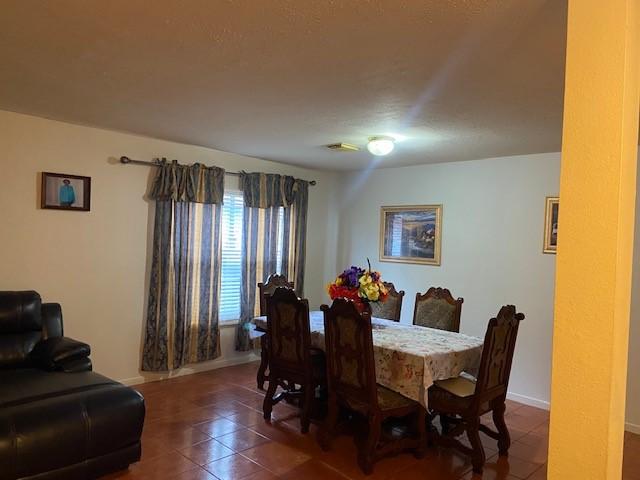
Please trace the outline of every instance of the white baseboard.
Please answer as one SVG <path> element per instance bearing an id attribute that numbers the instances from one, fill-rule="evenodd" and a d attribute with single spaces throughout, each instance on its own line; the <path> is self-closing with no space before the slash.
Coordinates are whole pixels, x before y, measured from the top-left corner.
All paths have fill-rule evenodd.
<path id="1" fill-rule="evenodd" d="M 260 360 L 259 356 L 252 352 L 245 355 L 240 355 L 236 357 L 226 359 L 225 358 L 188 366 L 172 372 L 155 373 L 145 372 L 144 375 L 118 380 L 121 383 L 128 386 L 138 385 L 143 383 L 168 379 L 202 372 L 222 368 L 251 362 Z"/>
<path id="2" fill-rule="evenodd" d="M 626 424 L 625 422 L 625 430 L 631 433 L 638 434 L 640 434 L 640 425 L 627 422 Z"/>
<path id="3" fill-rule="evenodd" d="M 526 405 L 535 407 L 547 410 L 550 410 L 550 402 L 542 400 L 511 392 L 508 392 L 507 397 L 509 399 Z M 627 422 L 625 424 L 625 431 L 636 434 L 640 435 L 640 425 Z"/>
<path id="4" fill-rule="evenodd" d="M 507 392 L 507 398 L 514 401 L 530 406 L 546 410 L 550 410 L 550 402 L 523 395 L 512 392 Z"/>

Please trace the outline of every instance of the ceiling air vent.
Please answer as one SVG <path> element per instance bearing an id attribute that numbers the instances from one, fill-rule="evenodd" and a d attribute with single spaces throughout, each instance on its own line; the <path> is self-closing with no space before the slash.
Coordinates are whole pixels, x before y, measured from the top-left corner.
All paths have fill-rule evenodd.
<path id="1" fill-rule="evenodd" d="M 358 149 L 360 148 L 355 145 L 344 143 L 340 143 L 330 144 L 326 146 L 329 149 L 333 151 L 344 152 L 354 152 L 360 150 Z"/>

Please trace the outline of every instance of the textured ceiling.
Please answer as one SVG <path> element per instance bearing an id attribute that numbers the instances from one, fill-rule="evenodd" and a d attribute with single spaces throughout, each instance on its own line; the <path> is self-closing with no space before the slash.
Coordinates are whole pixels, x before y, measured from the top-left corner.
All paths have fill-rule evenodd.
<path id="1" fill-rule="evenodd" d="M 560 150 L 566 19 L 566 2 L 561 0 L 149 0 L 0 0 L 0 108 L 76 123 L 135 133 L 316 168 L 333 170 L 418 164 Z M 368 136 L 388 133 L 406 136 L 391 156 L 376 160 L 366 152 L 338 153 L 326 150 L 323 145 L 343 141 L 363 146 Z"/>

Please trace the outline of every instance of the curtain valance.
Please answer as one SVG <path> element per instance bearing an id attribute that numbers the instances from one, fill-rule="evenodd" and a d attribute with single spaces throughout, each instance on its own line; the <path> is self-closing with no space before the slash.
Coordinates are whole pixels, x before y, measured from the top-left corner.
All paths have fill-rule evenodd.
<path id="1" fill-rule="evenodd" d="M 308 188 L 309 182 L 289 176 L 276 174 L 254 173 L 248 173 L 242 172 L 240 175 L 240 187 L 243 192 L 245 206 L 257 208 L 288 207 L 295 203 L 302 196 L 306 197 L 308 193 Z"/>
<path id="2" fill-rule="evenodd" d="M 283 275 L 295 285 L 297 294 L 303 297 L 306 250 L 306 236 L 309 182 L 278 174 L 248 173 L 242 172 L 240 176 L 240 187 L 244 194 L 245 207 L 243 213 L 243 237 L 241 297 L 241 317 L 237 328 L 236 349 L 242 351 L 251 349 L 253 345 L 249 335 L 250 321 L 259 314 L 259 298 L 256 286 L 258 282 L 265 282 L 270 275 L 275 273 Z M 278 255 L 277 244 L 282 241 L 282 256 Z"/>
<path id="3" fill-rule="evenodd" d="M 150 193 L 151 198 L 157 200 L 172 200 L 178 202 L 187 202 L 209 204 L 222 204 L 224 193 L 224 169 L 217 167 L 208 167 L 198 163 L 191 165 L 181 165 L 174 159 L 170 162 L 163 161 L 159 166 Z"/>

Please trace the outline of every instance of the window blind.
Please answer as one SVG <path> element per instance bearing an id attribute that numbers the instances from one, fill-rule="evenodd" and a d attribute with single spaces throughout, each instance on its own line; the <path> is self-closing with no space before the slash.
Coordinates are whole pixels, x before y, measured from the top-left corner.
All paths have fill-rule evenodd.
<path id="1" fill-rule="evenodd" d="M 221 281 L 219 311 L 219 321 L 237 321 L 240 317 L 240 298 L 242 271 L 242 251 L 244 200 L 242 192 L 233 190 L 225 192 L 222 210 L 222 219 L 221 240 L 222 244 L 221 263 Z M 281 273 L 284 237 L 284 208 L 279 208 L 277 225 L 278 235 L 276 250 L 277 260 L 277 273 Z"/>
<path id="2" fill-rule="evenodd" d="M 225 321 L 236 320 L 240 318 L 241 261 L 242 253 L 243 217 L 244 201 L 242 192 L 236 191 L 226 191 L 224 197 L 224 203 L 222 209 L 222 221 L 221 240 L 222 244 L 220 301 L 219 308 L 219 321 Z"/>
<path id="3" fill-rule="evenodd" d="M 283 274 L 282 270 L 283 256 L 284 232 L 284 208 L 280 207 L 278 210 L 278 222 L 277 226 L 278 230 L 278 235 L 276 249 L 276 258 L 277 272 L 274 273 Z M 286 272 L 284 272 L 284 273 L 286 277 Z"/>

